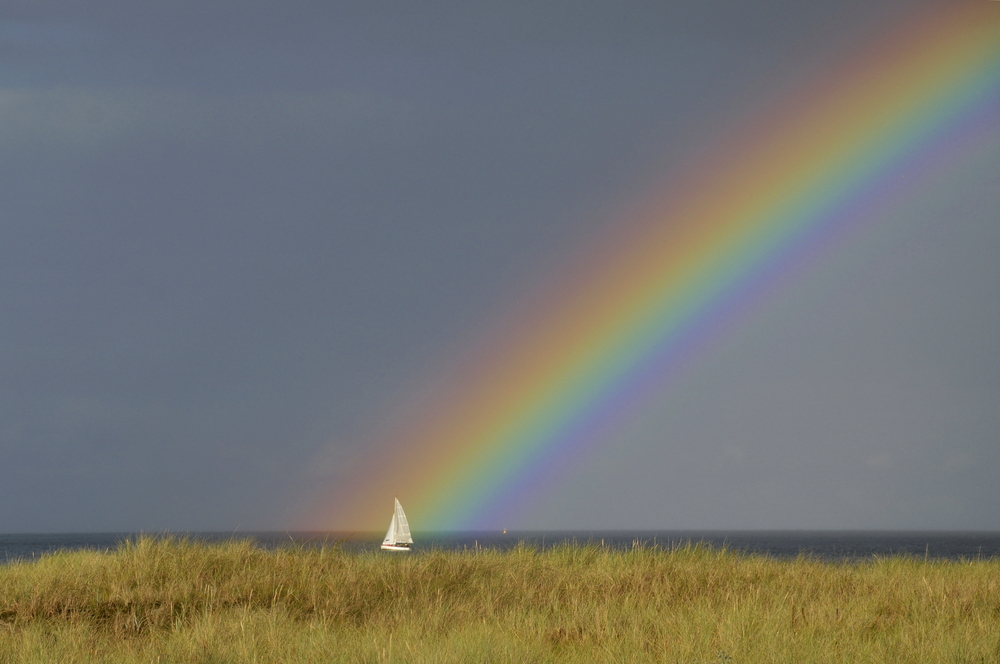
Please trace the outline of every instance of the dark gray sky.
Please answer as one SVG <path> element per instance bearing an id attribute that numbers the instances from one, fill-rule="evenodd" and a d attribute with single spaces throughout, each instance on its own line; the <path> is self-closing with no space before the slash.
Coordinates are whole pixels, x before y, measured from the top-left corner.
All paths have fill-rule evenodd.
<path id="1" fill-rule="evenodd" d="M 0 532 L 290 528 L 311 494 L 358 458 L 365 438 L 491 320 L 526 293 L 624 206 L 725 131 L 903 21 L 917 3 L 897 1 L 379 3 L 7 0 L 0 9 L 0 521 Z M 1000 222 L 1000 144 L 987 145 L 903 211 L 856 233 L 757 306 L 580 470 L 578 481 L 554 490 L 522 526 L 540 528 L 1000 528 Z"/>

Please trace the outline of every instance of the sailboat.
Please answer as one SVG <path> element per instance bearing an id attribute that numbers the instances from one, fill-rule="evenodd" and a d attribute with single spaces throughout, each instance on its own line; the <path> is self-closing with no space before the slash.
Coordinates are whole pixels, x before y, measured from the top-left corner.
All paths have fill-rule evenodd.
<path id="1" fill-rule="evenodd" d="M 410 531 L 407 519 L 398 498 L 395 501 L 395 510 L 384 540 L 381 546 L 381 550 L 394 551 L 411 551 L 410 546 L 413 542 Z"/>

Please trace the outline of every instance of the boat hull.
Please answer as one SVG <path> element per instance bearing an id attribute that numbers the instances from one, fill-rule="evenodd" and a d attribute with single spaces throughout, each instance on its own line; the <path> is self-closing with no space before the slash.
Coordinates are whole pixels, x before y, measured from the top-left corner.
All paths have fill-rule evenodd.
<path id="1" fill-rule="evenodd" d="M 382 544 L 381 547 L 382 550 L 391 551 L 411 551 L 410 547 L 406 545 L 386 544 Z"/>

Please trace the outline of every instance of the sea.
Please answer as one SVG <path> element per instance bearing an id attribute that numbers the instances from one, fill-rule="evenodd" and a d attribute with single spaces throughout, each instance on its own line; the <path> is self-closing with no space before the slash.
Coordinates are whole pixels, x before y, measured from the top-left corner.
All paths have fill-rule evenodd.
<path id="1" fill-rule="evenodd" d="M 974 560 L 1000 557 L 1000 532 L 966 531 L 669 531 L 526 531 L 414 532 L 413 553 L 440 550 L 507 549 L 522 545 L 545 548 L 567 544 L 592 544 L 620 549 L 639 547 L 673 548 L 699 543 L 716 548 L 783 559 L 806 556 L 829 561 L 862 561 L 876 557 L 907 556 L 939 560 Z M 353 552 L 378 551 L 382 533 L 301 532 L 193 532 L 189 533 L 90 533 L 0 534 L 0 564 L 34 559 L 62 550 L 81 550 L 111 551 L 142 536 L 185 538 L 205 542 L 221 542 L 234 539 L 249 540 L 266 549 L 290 546 L 339 547 Z"/>

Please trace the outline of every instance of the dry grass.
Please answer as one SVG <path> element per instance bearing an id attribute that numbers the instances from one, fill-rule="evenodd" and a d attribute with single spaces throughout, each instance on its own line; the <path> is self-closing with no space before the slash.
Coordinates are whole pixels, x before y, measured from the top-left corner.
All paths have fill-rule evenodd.
<path id="1" fill-rule="evenodd" d="M 1000 560 L 949 562 L 894 557 L 841 565 L 804 558 L 782 561 L 695 545 L 672 549 L 643 548 L 621 551 L 590 546 L 402 554 L 350 553 L 334 548 L 295 547 L 266 552 L 246 540 L 215 544 L 147 537 L 110 553 L 65 552 L 0 567 L 0 661 L 7 662 L 643 662 L 697 663 L 794 662 L 1000 662 Z"/>

